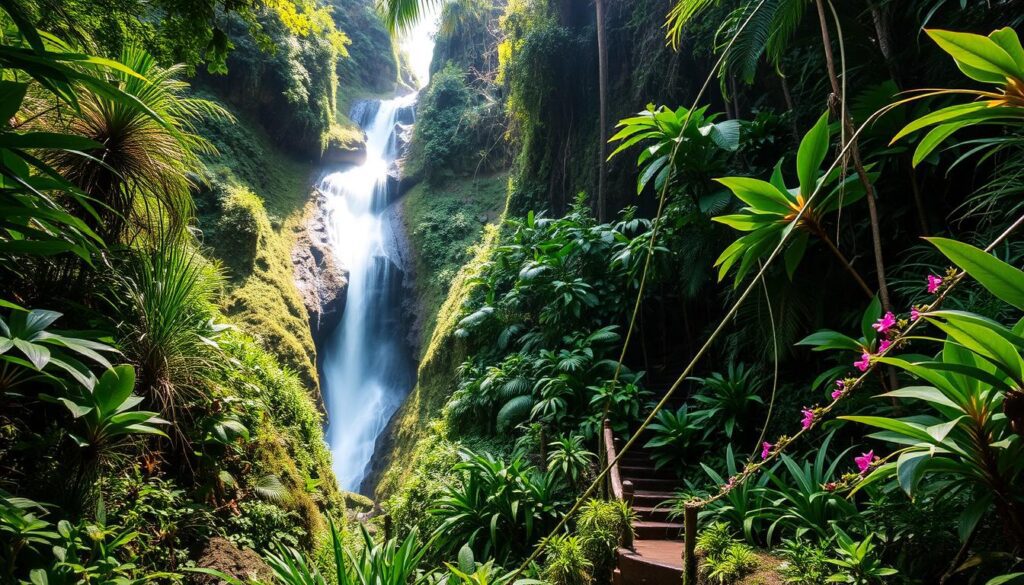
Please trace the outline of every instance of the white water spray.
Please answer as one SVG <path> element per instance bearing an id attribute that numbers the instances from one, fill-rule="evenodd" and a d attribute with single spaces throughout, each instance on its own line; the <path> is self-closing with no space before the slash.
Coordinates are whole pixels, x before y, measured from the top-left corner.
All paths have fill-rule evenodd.
<path id="1" fill-rule="evenodd" d="M 415 372 L 405 339 L 407 332 L 401 313 L 401 274 L 395 256 L 396 252 L 384 212 L 388 204 L 387 167 L 399 155 L 396 143 L 396 123 L 399 118 L 411 116 L 416 95 L 389 100 L 359 103 L 353 110 L 352 117 L 367 134 L 367 158 L 365 163 L 325 176 L 320 187 L 325 194 L 335 252 L 350 272 L 343 319 L 324 348 L 322 375 L 329 418 L 328 439 L 332 452 L 335 472 L 341 489 L 358 492 L 367 473 L 377 439 L 413 384 Z"/>

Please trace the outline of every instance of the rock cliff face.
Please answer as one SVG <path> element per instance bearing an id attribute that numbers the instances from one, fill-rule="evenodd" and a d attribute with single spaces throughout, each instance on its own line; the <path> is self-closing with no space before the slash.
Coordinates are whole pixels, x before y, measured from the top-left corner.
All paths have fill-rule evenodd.
<path id="1" fill-rule="evenodd" d="M 308 314 L 311 332 L 318 350 L 323 348 L 328 336 L 340 322 L 344 309 L 348 279 L 347 270 L 335 256 L 329 237 L 324 206 L 324 195 L 314 189 L 314 200 L 308 213 L 305 228 L 299 235 L 292 253 L 296 285 L 301 295 Z"/>

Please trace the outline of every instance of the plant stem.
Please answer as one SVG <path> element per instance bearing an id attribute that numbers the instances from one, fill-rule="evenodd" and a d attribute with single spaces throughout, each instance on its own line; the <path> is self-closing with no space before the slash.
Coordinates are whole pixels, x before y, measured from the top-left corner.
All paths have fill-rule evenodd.
<path id="1" fill-rule="evenodd" d="M 815 224 L 811 229 L 813 233 L 819 237 L 839 260 L 843 266 L 854 279 L 869 299 L 873 298 L 874 293 L 851 263 L 838 248 L 824 230 Z"/>
<path id="2" fill-rule="evenodd" d="M 856 139 L 854 137 L 850 152 L 853 161 L 855 170 L 865 192 L 868 205 L 873 247 L 881 304 L 887 312 L 890 308 L 889 295 L 886 281 L 877 208 L 874 189 L 863 165 Z M 838 104 L 841 121 L 845 130 L 845 135 L 854 136 L 854 128 L 845 103 L 836 72 L 831 44 L 831 40 L 825 12 L 824 0 L 815 0 L 818 13 L 827 69 L 834 98 Z"/>

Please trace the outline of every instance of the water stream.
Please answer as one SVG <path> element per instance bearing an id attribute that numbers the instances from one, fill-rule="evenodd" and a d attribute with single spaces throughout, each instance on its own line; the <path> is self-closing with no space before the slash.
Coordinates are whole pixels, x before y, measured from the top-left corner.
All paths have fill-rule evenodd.
<path id="1" fill-rule="evenodd" d="M 354 106 L 350 117 L 364 129 L 367 137 L 367 158 L 365 163 L 330 173 L 322 181 L 319 189 L 327 195 L 326 205 L 335 252 L 350 273 L 343 318 L 323 349 L 322 377 L 329 420 L 327 436 L 333 456 L 335 474 L 342 489 L 359 493 L 369 468 L 377 439 L 415 382 L 414 363 L 407 344 L 408 324 L 402 313 L 402 263 L 392 214 L 388 212 L 388 166 L 399 156 L 396 121 L 412 122 L 415 94 L 388 100 L 359 102 Z"/>

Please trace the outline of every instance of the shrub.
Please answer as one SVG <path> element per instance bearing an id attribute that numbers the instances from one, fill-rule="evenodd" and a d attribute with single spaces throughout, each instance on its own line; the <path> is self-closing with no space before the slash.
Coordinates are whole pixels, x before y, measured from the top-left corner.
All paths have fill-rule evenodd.
<path id="1" fill-rule="evenodd" d="M 550 538 L 547 545 L 546 561 L 542 571 L 542 577 L 544 581 L 553 585 L 589 585 L 591 581 L 591 573 L 592 563 L 584 553 L 584 547 L 581 542 L 581 537 L 573 536 L 555 535 Z"/>
<path id="2" fill-rule="evenodd" d="M 592 567 L 592 574 L 598 584 L 610 582 L 616 559 L 616 549 L 627 540 L 632 541 L 632 525 L 633 513 L 625 503 L 620 501 L 607 501 L 599 499 L 590 499 L 581 507 L 577 521 L 576 532 L 579 536 L 585 554 Z"/>
<path id="3" fill-rule="evenodd" d="M 739 542 L 732 542 L 718 559 L 709 557 L 705 559 L 705 570 L 709 579 L 723 585 L 734 583 L 757 568 L 758 559 L 751 547 Z"/>

